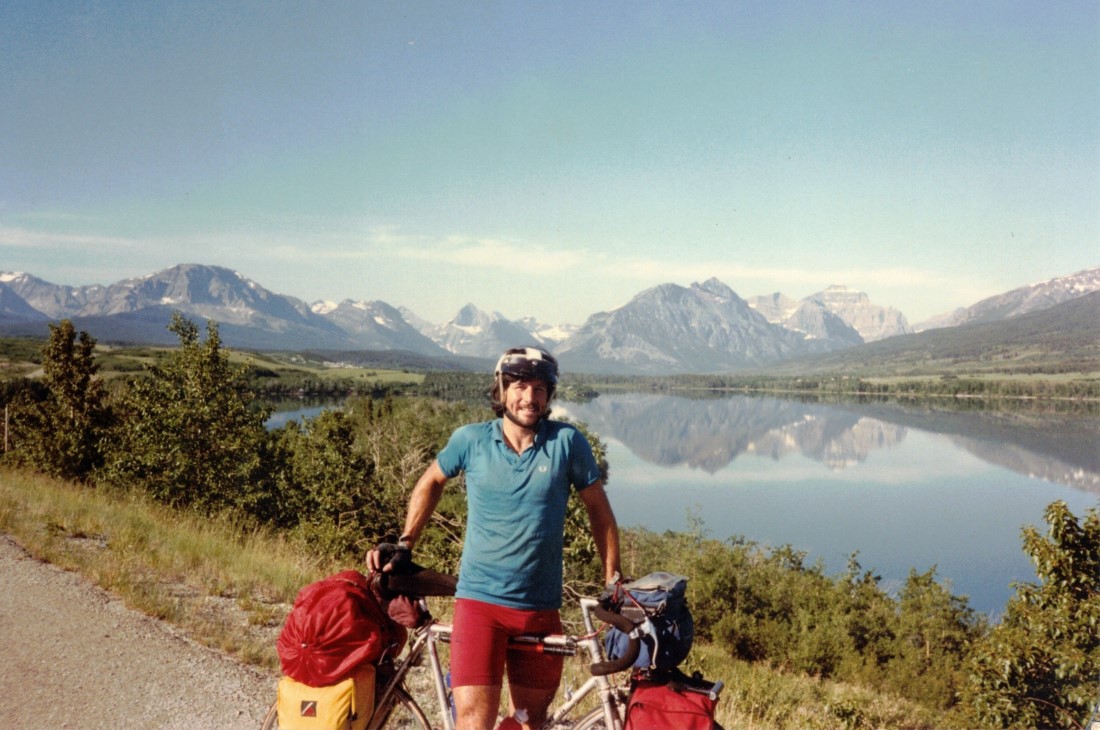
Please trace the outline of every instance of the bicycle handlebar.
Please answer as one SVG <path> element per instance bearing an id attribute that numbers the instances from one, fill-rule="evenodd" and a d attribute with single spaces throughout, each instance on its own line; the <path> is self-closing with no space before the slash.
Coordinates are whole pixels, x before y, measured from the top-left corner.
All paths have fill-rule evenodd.
<path id="1" fill-rule="evenodd" d="M 628 635 L 628 645 L 623 656 L 616 660 L 593 663 L 590 668 L 591 674 L 595 676 L 604 676 L 623 671 L 631 667 L 638 657 L 641 646 L 641 639 L 635 635 L 635 624 L 627 617 L 608 610 L 601 606 L 596 606 L 593 610 L 593 615 L 600 620 L 611 625 Z"/>
<path id="2" fill-rule="evenodd" d="M 453 596 L 455 591 L 455 577 L 428 569 L 423 569 L 411 575 L 395 575 L 391 573 L 376 573 L 373 577 L 382 583 L 383 590 L 407 595 L 430 596 Z M 598 619 L 618 629 L 628 636 L 628 643 L 624 655 L 618 659 L 594 663 L 589 667 L 593 676 L 604 676 L 624 671 L 632 666 L 640 653 L 641 641 L 636 632 L 636 625 L 629 617 L 613 612 L 597 604 L 593 609 L 593 615 Z"/>
<path id="3" fill-rule="evenodd" d="M 373 574 L 381 584 L 384 593 L 399 594 L 414 597 L 437 596 L 453 596 L 455 592 L 457 579 L 453 576 L 430 569 L 420 569 L 415 572 L 401 574 L 377 572 Z"/>

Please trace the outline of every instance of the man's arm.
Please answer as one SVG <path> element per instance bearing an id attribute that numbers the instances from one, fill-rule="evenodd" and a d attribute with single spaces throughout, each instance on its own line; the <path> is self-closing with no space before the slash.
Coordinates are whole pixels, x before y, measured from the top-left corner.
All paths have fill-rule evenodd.
<path id="1" fill-rule="evenodd" d="M 620 546 L 617 522 L 603 486 L 602 479 L 577 492 L 587 511 L 592 534 L 604 566 L 606 584 L 610 584 L 618 580 L 621 574 L 620 563 Z"/>
<path id="2" fill-rule="evenodd" d="M 426 526 L 441 498 L 444 486 L 448 479 L 443 473 L 437 461 L 433 461 L 417 481 L 410 496 L 405 525 L 401 540 L 411 550 L 425 526 Z M 390 569 L 389 564 L 382 565 L 383 557 L 376 547 L 367 554 L 367 567 L 373 571 Z"/>
<path id="3" fill-rule="evenodd" d="M 410 496 L 409 505 L 404 530 L 402 536 L 408 543 L 411 549 L 434 512 L 442 496 L 444 487 L 448 478 L 442 471 L 437 461 L 433 460 L 432 464 L 428 467 L 418 480 Z"/>

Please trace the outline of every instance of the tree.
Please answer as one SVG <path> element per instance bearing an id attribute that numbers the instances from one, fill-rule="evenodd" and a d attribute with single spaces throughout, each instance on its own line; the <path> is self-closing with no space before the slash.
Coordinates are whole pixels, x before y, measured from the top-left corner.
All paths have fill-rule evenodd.
<path id="1" fill-rule="evenodd" d="M 353 399 L 346 410 L 355 430 L 357 447 L 373 466 L 371 489 L 377 510 L 363 530 L 365 540 L 374 541 L 395 538 L 403 528 L 410 490 L 458 425 L 487 417 L 487 410 L 464 403 L 450 403 L 434 399 L 416 398 L 395 398 L 388 396 L 380 402 L 372 398 Z M 464 478 L 460 476 L 446 490 L 432 517 L 433 528 L 424 532 L 416 544 L 418 561 L 442 571 L 457 572 L 465 528 L 466 508 L 464 494 Z"/>
<path id="2" fill-rule="evenodd" d="M 945 709 L 956 702 L 959 690 L 966 680 L 962 668 L 972 643 L 984 633 L 985 625 L 968 605 L 967 598 L 955 596 L 935 579 L 936 568 L 923 573 L 911 570 L 898 598 L 897 644 L 894 657 L 889 668 L 889 686 L 904 695 L 928 705 Z"/>
<path id="3" fill-rule="evenodd" d="M 206 342 L 200 342 L 197 326 L 176 312 L 168 329 L 179 337 L 180 347 L 159 367 L 150 368 L 146 376 L 136 379 L 120 402 L 121 420 L 104 478 L 120 486 L 141 488 L 159 500 L 175 506 L 195 506 L 208 511 L 235 506 L 249 510 L 263 495 L 261 452 L 267 436 L 264 425 L 270 409 L 255 407 L 252 395 L 246 387 L 245 368 L 233 366 L 222 349 L 216 323 L 208 322 Z"/>
<path id="4" fill-rule="evenodd" d="M 373 546 L 377 540 L 364 544 L 366 527 L 381 521 L 380 495 L 372 487 L 374 465 L 355 448 L 354 429 L 343 412 L 325 411 L 302 426 L 292 421 L 277 433 L 270 461 L 274 494 L 278 503 L 276 523 L 298 529 L 320 553 L 338 558 L 354 550 Z"/>
<path id="5" fill-rule="evenodd" d="M 1044 515 L 1048 528 L 1046 537 L 1030 526 L 1023 530 L 1024 548 L 1036 566 L 1039 584 L 1020 583 L 1008 605 L 1004 619 L 974 649 L 966 701 L 976 720 L 987 726 L 1012 727 L 1074 727 L 1082 723 L 1096 697 L 1097 679 L 1100 675 L 1100 514 L 1094 508 L 1079 522 L 1063 501 L 1049 504 Z"/>
<path id="6" fill-rule="evenodd" d="M 32 389 L 23 390 L 16 399 L 13 417 L 16 447 L 9 459 L 50 475 L 70 479 L 84 479 L 102 463 L 101 443 L 110 415 L 101 381 L 96 378 L 98 368 L 94 356 L 96 341 L 86 332 L 77 333 L 71 321 L 66 319 L 57 324 L 50 324 L 50 337 L 43 350 L 43 371 L 42 382 L 45 392 L 36 398 Z"/>

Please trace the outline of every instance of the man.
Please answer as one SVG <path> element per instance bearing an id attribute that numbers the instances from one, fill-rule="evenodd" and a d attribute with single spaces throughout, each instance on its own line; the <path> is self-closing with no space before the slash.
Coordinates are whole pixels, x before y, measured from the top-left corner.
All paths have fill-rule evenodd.
<path id="1" fill-rule="evenodd" d="M 586 438 L 576 428 L 547 418 L 558 380 L 557 362 L 548 352 L 535 348 L 516 348 L 506 351 L 496 366 L 490 397 L 497 419 L 460 427 L 413 487 L 401 545 L 407 549 L 399 559 L 406 559 L 439 502 L 446 481 L 465 471 L 468 517 L 456 595 L 450 669 L 459 730 L 493 730 L 507 667 L 512 714 L 528 728 L 541 726 L 561 679 L 562 658 L 527 652 L 507 652 L 507 638 L 512 635 L 560 633 L 565 507 L 573 489 L 586 508 L 593 536 L 603 563 L 605 583 L 615 583 L 619 575 L 619 541 L 617 524 L 601 481 L 599 469 Z M 378 548 L 367 557 L 370 569 L 393 569 Z"/>

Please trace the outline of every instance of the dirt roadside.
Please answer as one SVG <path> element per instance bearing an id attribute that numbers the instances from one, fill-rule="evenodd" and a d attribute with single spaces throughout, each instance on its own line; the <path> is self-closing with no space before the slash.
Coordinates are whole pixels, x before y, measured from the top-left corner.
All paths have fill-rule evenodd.
<path id="1" fill-rule="evenodd" d="M 35 559 L 8 536 L 0 534 L 0 729 L 13 730 L 44 728 L 72 728 L 114 730 L 256 730 L 274 694 L 276 678 L 241 664 L 228 656 L 195 643 L 173 627 L 132 610 L 79 575 Z"/>

